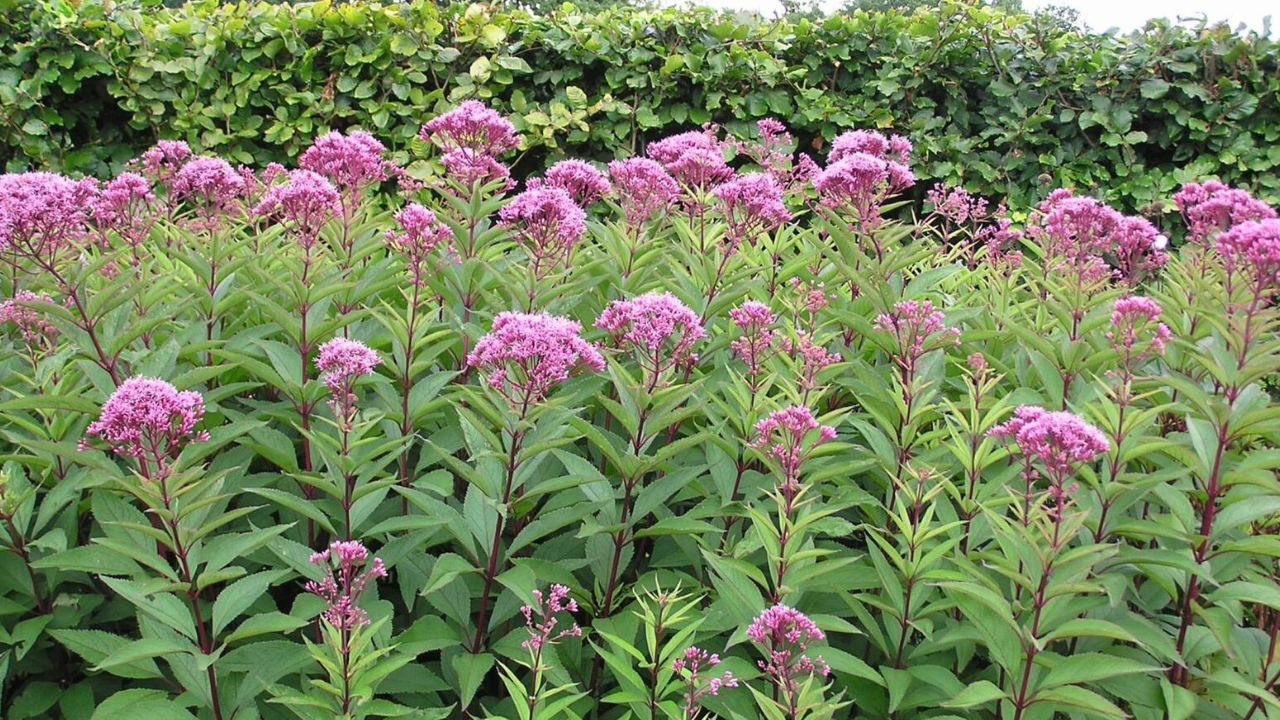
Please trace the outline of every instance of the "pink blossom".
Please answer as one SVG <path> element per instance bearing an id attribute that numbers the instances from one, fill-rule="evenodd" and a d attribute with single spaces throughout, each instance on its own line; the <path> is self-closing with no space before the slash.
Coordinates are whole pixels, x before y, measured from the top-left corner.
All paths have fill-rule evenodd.
<path id="1" fill-rule="evenodd" d="M 95 225 L 102 231 L 113 231 L 132 248 L 137 248 L 146 240 L 156 219 L 153 203 L 155 198 L 151 182 L 140 174 L 126 171 L 109 181 L 96 192 L 90 201 L 90 209 Z"/>
<path id="2" fill-rule="evenodd" d="M 650 292 L 628 300 L 615 300 L 608 305 L 597 320 L 594 325 L 611 333 L 615 345 L 631 354 L 650 379 L 650 387 L 656 385 L 659 375 L 668 369 L 690 363 L 694 343 L 706 335 L 698 315 L 669 292 Z"/>
<path id="3" fill-rule="evenodd" d="M 934 206 L 934 213 L 946 219 L 955 225 L 960 226 L 972 221 L 986 219 L 989 203 L 983 198 L 972 195 L 962 187 L 947 187 L 938 182 L 927 192 L 926 201 Z"/>
<path id="4" fill-rule="evenodd" d="M 750 300 L 729 311 L 730 318 L 742 331 L 742 336 L 731 342 L 731 355 L 746 363 L 749 375 L 754 383 L 761 371 L 762 366 L 772 355 L 772 349 L 775 332 L 772 327 L 776 319 L 770 308 L 762 302 Z"/>
<path id="5" fill-rule="evenodd" d="M 367 613 L 357 605 L 358 600 L 369 584 L 373 581 L 387 576 L 387 571 L 381 559 L 376 558 L 365 567 L 369 557 L 368 549 L 359 541 L 338 541 L 332 543 L 328 549 L 310 555 L 310 563 L 323 567 L 325 574 L 321 581 L 308 581 L 305 586 L 306 591 L 322 598 L 328 604 L 321 616 L 331 626 L 345 633 L 369 624 Z"/>
<path id="6" fill-rule="evenodd" d="M 859 223 L 869 228 L 875 227 L 880 221 L 880 207 L 888 197 L 899 193 L 915 184 L 914 174 L 904 165 L 865 153 L 855 152 L 843 156 L 816 174 L 812 181 L 823 205 L 853 215 Z"/>
<path id="7" fill-rule="evenodd" d="M 1147 297 L 1129 296 L 1116 301 L 1113 307 L 1111 318 L 1112 330 L 1107 332 L 1107 336 L 1118 350 L 1127 366 L 1130 362 L 1140 360 L 1149 353 L 1164 355 L 1166 342 L 1172 337 L 1168 327 L 1159 321 L 1162 311 L 1161 306 Z"/>
<path id="8" fill-rule="evenodd" d="M 1108 450 L 1109 442 L 1100 430 L 1070 412 L 1052 412 L 1040 407 L 1023 405 L 1016 408 L 1014 417 L 1005 423 L 995 426 L 986 433 L 991 437 L 1003 437 L 1012 440 L 1028 462 L 1039 461 L 1047 471 L 1056 488 L 1065 489 L 1065 480 L 1076 464 L 1087 462 L 1097 455 Z"/>
<path id="9" fill-rule="evenodd" d="M 457 148 L 446 152 L 441 156 L 441 161 L 450 178 L 468 188 L 478 183 L 485 184 L 501 181 L 501 190 L 507 190 L 515 185 L 510 176 L 510 169 L 494 157 L 469 148 Z"/>
<path id="10" fill-rule="evenodd" d="M 779 185 L 785 188 L 792 184 L 796 179 L 798 167 L 792 160 L 791 148 L 795 143 L 794 138 L 781 121 L 773 118 L 764 118 L 757 121 L 757 142 L 735 141 L 736 150 L 751 158 L 756 164 L 775 179 Z"/>
<path id="11" fill-rule="evenodd" d="M 171 192 L 174 179 L 178 171 L 194 154 L 187 143 L 180 140 L 159 140 L 156 145 L 142 154 L 138 160 L 130 163 L 139 167 L 140 172 Z"/>
<path id="12" fill-rule="evenodd" d="M 299 157 L 298 163 L 300 168 L 319 174 L 331 182 L 340 189 L 346 202 L 352 203 L 367 190 L 397 173 L 399 169 L 385 157 L 386 147 L 365 130 L 351 130 L 345 135 L 336 129 L 316 138 L 312 145 Z"/>
<path id="13" fill-rule="evenodd" d="M 993 266 L 1007 272 L 1021 265 L 1022 253 L 1020 248 L 1024 233 L 1012 227 L 1012 221 L 1006 217 L 995 218 L 995 223 L 982 228 L 976 240 L 986 246 L 986 260 Z"/>
<path id="14" fill-rule="evenodd" d="M 177 172 L 172 182 L 171 191 L 175 199 L 188 202 L 194 207 L 197 218 L 197 226 L 208 231 L 213 231 L 223 222 L 233 206 L 247 191 L 247 186 L 242 176 L 234 170 L 226 160 L 216 157 L 202 156 L 187 160 Z"/>
<path id="15" fill-rule="evenodd" d="M 696 192 L 705 192 L 733 176 L 733 170 L 725 162 L 721 143 L 710 130 L 683 132 L 652 143 L 646 149 L 647 155 L 660 163 L 686 189 Z"/>
<path id="16" fill-rule="evenodd" d="M 609 173 L 613 183 L 615 195 L 623 209 L 626 222 L 634 228 L 649 220 L 657 212 L 665 210 L 679 194 L 679 186 L 660 164 L 647 158 L 634 157 L 629 159 L 613 161 L 609 165 Z"/>
<path id="17" fill-rule="evenodd" d="M 686 683 L 684 712 L 687 719 L 695 717 L 698 703 L 704 696 L 716 696 L 722 688 L 737 688 L 738 681 L 731 672 L 727 671 L 704 679 L 705 672 L 720 663 L 719 656 L 694 646 L 686 649 L 683 654 L 672 661 L 672 671 Z"/>
<path id="18" fill-rule="evenodd" d="M 329 340 L 320 347 L 316 363 L 317 369 L 322 373 L 321 380 L 331 393 L 329 404 L 339 422 L 347 430 L 357 411 L 357 400 L 354 390 L 355 383 L 361 377 L 372 374 L 382 362 L 380 355 L 362 343 L 339 337 Z"/>
<path id="19" fill-rule="evenodd" d="M 422 139 L 433 143 L 446 152 L 455 150 L 464 149 L 495 158 L 519 146 L 519 142 L 514 125 L 495 111 L 476 100 L 467 100 L 450 110 L 434 118 L 423 125 L 419 134 Z"/>
<path id="20" fill-rule="evenodd" d="M 793 494 L 798 487 L 801 466 L 817 447 L 836 438 L 836 430 L 833 426 L 819 425 L 811 410 L 803 406 L 790 406 L 771 413 L 756 424 L 753 446 L 778 463 L 784 476 L 781 485 L 784 493 Z M 816 431 L 816 436 L 809 438 Z"/>
<path id="21" fill-rule="evenodd" d="M 1230 187 L 1220 182 L 1211 180 L 1201 184 L 1187 182 L 1173 198 L 1188 227 L 1188 238 L 1191 242 L 1202 245 L 1207 244 L 1215 234 L 1243 222 L 1274 219 L 1278 216 L 1273 208 L 1242 190 Z"/>
<path id="22" fill-rule="evenodd" d="M 63 250 L 84 237 L 85 231 L 87 201 L 96 191 L 96 183 L 91 180 L 78 182 L 60 175 L 44 172 L 29 172 L 0 175 L 0 211 L 6 218 L 8 246 L 21 256 L 29 259 L 46 269 L 56 266 Z"/>
<path id="23" fill-rule="evenodd" d="M 526 629 L 529 637 L 520 644 L 533 655 L 535 665 L 540 664 L 541 652 L 546 645 L 553 644 L 565 637 L 575 637 L 583 635 L 580 627 L 575 621 L 570 627 L 556 632 L 560 621 L 556 615 L 577 613 L 579 609 L 577 601 L 569 597 L 570 589 L 564 585 L 552 584 L 546 596 L 539 590 L 535 589 L 531 592 L 537 605 L 525 605 L 521 607 L 521 612 L 526 621 Z"/>
<path id="24" fill-rule="evenodd" d="M 519 194 L 499 211 L 500 222 L 509 230 L 528 255 L 534 277 L 543 277 L 559 263 L 567 264 L 573 248 L 585 232 L 585 213 L 563 189 L 543 186 L 527 190 Z"/>
<path id="25" fill-rule="evenodd" d="M 1218 234 L 1215 247 L 1223 259 L 1233 284 L 1242 280 L 1256 298 L 1270 295 L 1280 280 L 1280 220 L 1269 219 L 1258 221 L 1247 221 L 1237 224 Z"/>
<path id="26" fill-rule="evenodd" d="M 26 343 L 34 356 L 53 350 L 59 332 L 58 327 L 46 318 L 46 313 L 40 306 L 54 305 L 52 298 L 48 294 L 19 289 L 13 298 L 0 303 L 0 323 L 11 323 L 20 330 Z"/>
<path id="27" fill-rule="evenodd" d="M 904 383 L 909 382 L 918 368 L 918 362 L 924 355 L 942 348 L 959 344 L 960 330 L 945 326 L 945 315 L 934 307 L 931 301 L 906 300 L 895 304 L 892 312 L 879 314 L 872 325 L 875 329 L 890 334 L 894 340 L 893 360 L 900 370 Z"/>
<path id="28" fill-rule="evenodd" d="M 770 232 L 793 217 L 783 202 L 782 189 L 772 175 L 764 173 L 748 173 L 728 181 L 716 187 L 713 193 L 720 202 L 722 211 L 728 224 L 728 242 L 732 249 L 744 240 L 753 245 L 761 234 Z"/>
<path id="29" fill-rule="evenodd" d="M 402 231 L 388 230 L 385 234 L 387 244 L 405 256 L 414 284 L 421 287 L 427 282 L 427 270 L 428 260 L 436 249 L 442 247 L 447 255 L 455 253 L 452 245 L 453 231 L 446 225 L 438 221 L 434 213 L 418 203 L 410 203 L 394 215 Z"/>
<path id="30" fill-rule="evenodd" d="M 796 331 L 794 338 L 786 337 L 782 338 L 782 350 L 794 361 L 799 361 L 797 384 L 806 396 L 819 386 L 817 376 L 825 368 L 841 360 L 841 354 L 830 350 L 824 345 L 814 340 L 812 334 L 802 329 Z"/>
<path id="31" fill-rule="evenodd" d="M 339 193 L 331 182 L 312 170 L 295 170 L 288 173 L 286 182 L 269 187 L 253 212 L 259 216 L 271 218 L 282 224 L 303 248 L 310 248 L 315 244 L 324 225 L 333 219 L 339 208 Z"/>
<path id="32" fill-rule="evenodd" d="M 546 172 L 545 181 L 546 186 L 563 189 L 583 208 L 589 207 L 612 192 L 612 187 L 606 177 L 594 166 L 581 160 L 570 159 L 557 162 Z"/>
<path id="33" fill-rule="evenodd" d="M 1163 249 L 1167 246 L 1167 240 L 1146 218 L 1134 217 L 1123 217 L 1112 238 L 1108 253 L 1116 267 L 1116 273 L 1120 279 L 1132 285 L 1147 276 L 1159 270 L 1168 260 L 1168 256 Z"/>
<path id="34" fill-rule="evenodd" d="M 598 372 L 604 369 L 604 360 L 595 346 L 581 339 L 579 323 L 567 319 L 539 313 L 502 312 L 494 320 L 491 332 L 481 338 L 467 358 L 468 366 L 480 368 L 486 375 L 486 381 L 514 406 L 523 410 L 545 398 L 554 386 L 568 379 L 573 370 L 581 368 Z"/>
<path id="35" fill-rule="evenodd" d="M 807 654 L 811 644 L 825 640 L 825 634 L 804 614 L 786 605 L 777 604 L 763 612 L 751 623 L 746 632 L 747 637 L 763 648 L 766 659 L 757 663 L 778 690 L 788 696 L 794 696 L 798 691 L 802 677 L 813 674 L 827 676 L 831 671 L 820 656 L 812 658 Z"/>
<path id="36" fill-rule="evenodd" d="M 116 453 L 138 459 L 142 463 L 143 473 L 149 477 L 163 477 L 183 446 L 190 442 L 201 442 L 210 439 L 207 432 L 194 429 L 205 413 L 202 395 L 193 391 L 179 391 L 171 384 L 162 380 L 143 377 L 133 377 L 124 381 L 103 405 L 99 418 L 86 428 L 86 436 L 97 436 L 106 441 Z M 88 447 L 83 439 L 80 445 Z"/>

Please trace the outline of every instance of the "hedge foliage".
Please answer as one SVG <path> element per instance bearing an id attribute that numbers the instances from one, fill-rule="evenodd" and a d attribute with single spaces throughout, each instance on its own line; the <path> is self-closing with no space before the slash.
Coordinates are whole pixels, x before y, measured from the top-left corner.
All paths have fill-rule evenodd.
<path id="1" fill-rule="evenodd" d="M 104 175 L 160 137 L 181 139 L 246 163 L 288 159 L 325 128 L 365 127 L 405 152 L 422 120 L 461 98 L 477 97 L 515 116 L 530 145 L 516 172 L 528 175 L 563 154 L 605 158 L 630 154 L 646 140 L 710 121 L 742 133 L 757 117 L 780 116 L 815 150 L 846 127 L 877 127 L 907 134 L 916 142 L 920 176 L 951 181 L 1022 203 L 1056 186 L 1102 187 L 1111 200 L 1135 209 L 1166 195 L 1184 180 L 1213 174 L 1271 197 L 1280 192 L 1280 113 L 1276 42 L 1260 35 L 1237 35 L 1224 26 L 1191 29 L 1153 23 L 1146 33 L 1128 36 L 1085 34 L 1036 18 L 953 1 L 940 12 L 881 12 L 775 21 L 702 9 L 625 10 L 585 15 L 567 5 L 548 18 L 463 3 L 442 7 L 424 1 L 290 4 L 193 2 L 167 11 L 107 0 L 29 4 L 21 0 L 0 0 L 0 160 L 10 170 L 46 164 L 65 171 Z"/>

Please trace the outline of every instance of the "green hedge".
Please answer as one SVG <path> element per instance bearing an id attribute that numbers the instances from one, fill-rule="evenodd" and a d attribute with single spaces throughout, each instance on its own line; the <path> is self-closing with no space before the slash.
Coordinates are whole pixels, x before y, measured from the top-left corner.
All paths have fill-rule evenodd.
<path id="1" fill-rule="evenodd" d="M 142 8 L 129 2 L 0 0 L 0 162 L 10 170 L 46 163 L 69 172 L 107 173 L 160 137 L 178 137 L 241 161 L 288 160 L 328 127 L 365 126 L 409 159 L 419 123 L 460 98 L 477 96 L 512 114 L 529 139 L 516 171 L 526 173 L 563 154 L 603 159 L 635 152 L 646 140 L 709 121 L 740 127 L 771 114 L 786 119 L 806 146 L 818 150 L 836 133 L 850 127 L 886 128 L 909 135 L 917 147 L 919 174 L 1024 202 L 1056 184 L 1099 189 L 1112 201 L 1135 209 L 1163 197 L 1188 177 L 1216 175 L 1272 198 L 1280 194 L 1280 108 L 1276 42 L 1256 34 L 1241 36 L 1222 26 L 1192 29 L 1153 23 L 1145 34 L 1126 36 L 1080 34 L 1041 19 L 955 2 L 940 12 L 887 12 L 775 21 L 704 10 L 611 11 L 585 15 L 566 5 L 549 18 L 477 5 L 438 6 L 429 2 L 276 4 L 193 2 L 172 10 Z"/>

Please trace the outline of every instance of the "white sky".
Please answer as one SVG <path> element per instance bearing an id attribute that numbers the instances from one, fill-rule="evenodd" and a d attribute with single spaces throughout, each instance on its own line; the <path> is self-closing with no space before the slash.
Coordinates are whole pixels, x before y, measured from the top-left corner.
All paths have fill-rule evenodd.
<path id="1" fill-rule="evenodd" d="M 1262 31 L 1264 15 L 1272 15 L 1275 23 L 1280 25 L 1280 4 L 1272 0 L 1025 0 L 1024 5 L 1031 10 L 1049 4 L 1070 6 L 1079 10 L 1083 21 L 1098 32 L 1115 26 L 1124 31 L 1141 28 L 1147 19 L 1154 17 L 1168 17 L 1172 19 L 1208 17 L 1209 21 L 1226 20 L 1234 26 L 1242 23 L 1253 29 Z M 773 15 L 781 9 L 778 0 L 696 0 L 697 4 L 706 4 L 714 7 L 755 10 L 767 15 Z M 821 0 L 824 8 L 833 9 L 844 4 L 841 0 Z M 686 4 L 687 0 L 663 0 L 670 4 Z"/>

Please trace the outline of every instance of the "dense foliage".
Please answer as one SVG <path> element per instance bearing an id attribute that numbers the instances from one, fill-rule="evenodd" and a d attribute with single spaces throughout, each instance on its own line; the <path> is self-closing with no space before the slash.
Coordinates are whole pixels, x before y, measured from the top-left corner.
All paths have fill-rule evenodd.
<path id="1" fill-rule="evenodd" d="M 426 122 L 420 132 L 426 178 L 407 174 L 369 133 L 328 133 L 311 142 L 294 168 L 247 169 L 165 140 L 105 183 L 37 171 L 0 176 L 0 244 L 5 250 L 0 553 L 0 715 L 11 720 L 443 717 L 570 718 L 1249 718 L 1280 717 L 1277 439 L 1280 409 L 1267 390 L 1280 364 L 1275 298 L 1280 279 L 1280 222 L 1271 206 L 1214 181 L 1178 190 L 1180 249 L 1155 224 L 1068 189 L 1056 190 L 1015 225 L 1001 208 L 957 188 L 932 187 L 923 217 L 896 199 L 917 184 L 912 143 L 866 130 L 839 135 L 819 167 L 778 121 L 765 120 L 742 139 L 696 130 L 659 140 L 607 169 L 570 159 L 519 185 L 504 162 L 523 144 L 514 124 L 474 100 Z"/>
<path id="2" fill-rule="evenodd" d="M 509 113 L 525 136 L 525 153 L 514 163 L 517 177 L 531 175 L 565 154 L 607 160 L 632 154 L 647 141 L 712 120 L 739 134 L 766 115 L 783 118 L 807 150 L 821 154 L 832 137 L 849 127 L 873 127 L 905 134 L 917 143 L 917 174 L 1029 206 L 1059 185 L 1095 188 L 1129 211 L 1168 197 L 1182 182 L 1212 173 L 1270 199 L 1280 194 L 1280 107 L 1276 41 L 1219 27 L 1192 29 L 1159 25 L 1127 37 L 1073 31 L 1051 16 L 1034 17 L 952 0 L 913 14 L 895 11 L 777 20 L 699 10 L 561 10 L 542 18 L 490 5 L 441 5 L 427 0 L 298 4 L 190 2 L 177 9 L 139 9 L 128 0 L 83 0 L 77 3 L 0 0 L 0 161 L 9 171 L 43 166 L 103 176 L 163 137 L 248 163 L 287 162 L 324 130 L 359 127 L 377 132 L 402 161 L 409 159 L 420 120 L 471 96 Z"/>

